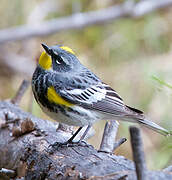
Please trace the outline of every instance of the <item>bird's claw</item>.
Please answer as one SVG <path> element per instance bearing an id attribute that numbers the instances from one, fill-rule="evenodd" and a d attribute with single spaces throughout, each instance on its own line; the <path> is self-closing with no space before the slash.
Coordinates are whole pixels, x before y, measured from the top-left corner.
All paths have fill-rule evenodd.
<path id="1" fill-rule="evenodd" d="M 90 145 L 86 143 L 88 142 L 83 141 L 79 141 L 75 142 L 71 141 L 73 142 L 67 141 L 65 142 L 56 142 L 52 144 L 51 143 L 48 147 L 49 150 L 52 146 L 52 148 L 58 150 L 59 148 L 68 147 L 74 147 L 78 146 L 85 147 L 89 147 Z"/>

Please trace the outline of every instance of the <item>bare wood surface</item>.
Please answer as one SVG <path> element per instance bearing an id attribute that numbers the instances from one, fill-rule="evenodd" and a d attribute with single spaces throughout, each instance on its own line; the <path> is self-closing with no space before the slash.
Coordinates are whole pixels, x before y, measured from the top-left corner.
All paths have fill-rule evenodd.
<path id="1" fill-rule="evenodd" d="M 51 151 L 48 148 L 49 145 L 57 141 L 62 142 L 69 138 L 67 133 L 63 132 L 56 132 L 56 127 L 53 122 L 43 120 L 36 118 L 29 113 L 24 112 L 20 108 L 8 101 L 2 101 L 0 104 L 0 121 L 1 125 L 0 134 L 0 168 L 3 168 L 15 171 L 18 177 L 25 177 L 25 179 L 89 179 L 123 179 L 136 180 L 135 168 L 133 162 L 124 158 L 125 157 L 99 152 L 91 146 L 81 147 L 83 146 L 69 147 L 64 147 L 57 150 Z M 172 179 L 172 174 L 168 171 L 148 171 L 148 178 L 153 179 L 156 177 L 157 180 L 163 179 L 168 180 Z M 2 126 L 3 122 L 7 126 Z"/>

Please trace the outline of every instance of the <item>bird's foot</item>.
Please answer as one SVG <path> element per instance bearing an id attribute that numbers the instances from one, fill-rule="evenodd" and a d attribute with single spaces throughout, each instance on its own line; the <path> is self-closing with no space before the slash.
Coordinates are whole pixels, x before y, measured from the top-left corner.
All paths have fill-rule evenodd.
<path id="1" fill-rule="evenodd" d="M 51 149 L 52 146 L 52 149 L 57 150 L 60 148 L 71 147 L 81 146 L 82 147 L 90 147 L 89 143 L 88 145 L 87 142 L 83 141 L 77 141 L 75 142 L 71 141 L 68 141 L 64 142 L 55 142 L 54 144 L 50 144 L 48 147 L 48 149 Z"/>

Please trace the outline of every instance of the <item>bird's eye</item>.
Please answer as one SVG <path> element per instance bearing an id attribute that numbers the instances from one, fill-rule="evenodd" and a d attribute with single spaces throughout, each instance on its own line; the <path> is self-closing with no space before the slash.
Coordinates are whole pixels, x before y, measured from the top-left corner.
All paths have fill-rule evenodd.
<path id="1" fill-rule="evenodd" d="M 56 61 L 57 64 L 61 64 L 61 62 L 59 62 L 58 58 Z"/>
<path id="2" fill-rule="evenodd" d="M 62 64 L 60 63 L 64 62 L 62 57 L 58 56 L 56 56 L 56 63 L 58 64 Z"/>
<path id="3" fill-rule="evenodd" d="M 60 65 L 61 64 L 69 65 L 69 61 L 62 55 L 57 53 L 56 51 L 52 51 L 52 58 L 55 60 L 56 64 Z"/>
<path id="4" fill-rule="evenodd" d="M 63 61 L 63 59 L 61 57 L 56 51 L 52 50 L 51 55 L 52 57 L 58 65 L 62 63 Z"/>
<path id="5" fill-rule="evenodd" d="M 56 57 L 56 62 L 58 65 L 63 63 L 65 65 L 69 65 L 69 61 L 64 57 L 63 56 L 60 56 Z"/>

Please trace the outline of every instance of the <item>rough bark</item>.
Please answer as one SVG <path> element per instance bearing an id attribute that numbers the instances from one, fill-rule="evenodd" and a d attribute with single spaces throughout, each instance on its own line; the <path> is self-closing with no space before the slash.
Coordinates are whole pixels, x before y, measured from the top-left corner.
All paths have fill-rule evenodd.
<path id="1" fill-rule="evenodd" d="M 17 177 L 25 177 L 25 179 L 75 179 L 111 179 L 115 180 L 124 179 L 135 180 L 136 178 L 134 163 L 132 161 L 120 156 L 99 152 L 91 146 L 87 146 L 63 147 L 56 150 L 48 146 L 56 141 L 61 142 L 65 141 L 68 137 L 68 135 L 65 136 L 64 132 L 57 132 L 56 127 L 53 122 L 43 120 L 35 117 L 30 114 L 25 112 L 15 105 L 7 101 L 1 101 L 0 104 L 0 168 L 4 168 L 15 171 L 10 176 Z M 172 173 L 171 168 L 162 171 L 147 171 L 147 176 L 149 179 L 160 180 L 160 179 L 167 180 L 172 180 Z M 9 179 L 9 175 L 3 176 L 0 170 L 0 179 Z M 4 169 L 0 169 L 5 172 Z"/>

